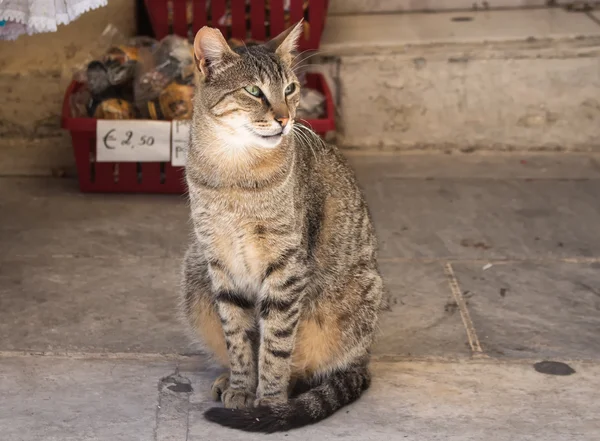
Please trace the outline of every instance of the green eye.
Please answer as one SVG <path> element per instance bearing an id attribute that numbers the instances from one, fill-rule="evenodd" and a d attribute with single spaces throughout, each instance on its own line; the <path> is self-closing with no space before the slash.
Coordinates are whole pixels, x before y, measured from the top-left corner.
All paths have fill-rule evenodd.
<path id="1" fill-rule="evenodd" d="M 256 97 L 260 97 L 263 96 L 263 93 L 259 87 L 255 85 L 245 86 L 244 88 L 247 92 Z"/>
<path id="2" fill-rule="evenodd" d="M 289 95 L 295 91 L 296 89 L 296 84 L 294 83 L 292 83 L 288 85 L 285 90 L 285 95 Z"/>

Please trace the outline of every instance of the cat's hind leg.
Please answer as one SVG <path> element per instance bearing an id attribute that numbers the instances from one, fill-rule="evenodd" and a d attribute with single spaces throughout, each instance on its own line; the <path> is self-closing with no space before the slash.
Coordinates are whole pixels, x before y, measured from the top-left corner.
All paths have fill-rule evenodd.
<path id="1" fill-rule="evenodd" d="M 224 333 L 220 317 L 217 312 L 216 305 L 213 299 L 207 266 L 202 257 L 192 244 L 186 255 L 184 261 L 182 288 L 181 314 L 189 325 L 192 331 L 194 339 L 199 342 L 206 353 L 211 356 L 222 366 L 229 367 L 229 361 Z"/>
<path id="2" fill-rule="evenodd" d="M 251 405 L 255 398 L 257 378 L 255 343 L 258 333 L 256 326 L 254 302 L 241 293 L 237 293 L 228 277 L 228 272 L 215 262 L 207 263 L 205 258 L 198 250 L 196 245 L 192 244 L 184 260 L 182 310 L 195 335 L 203 345 L 206 352 L 210 354 L 222 365 L 229 368 L 229 381 L 225 383 L 224 378 L 217 379 L 212 389 L 212 394 L 220 395 L 222 401 L 226 408 L 242 408 Z"/>

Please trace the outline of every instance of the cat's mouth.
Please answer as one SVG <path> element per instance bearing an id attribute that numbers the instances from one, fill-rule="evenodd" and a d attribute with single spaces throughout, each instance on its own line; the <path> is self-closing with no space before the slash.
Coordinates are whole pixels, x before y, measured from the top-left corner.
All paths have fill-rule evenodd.
<path id="1" fill-rule="evenodd" d="M 270 140 L 274 141 L 280 139 L 283 135 L 283 131 L 281 131 L 281 132 L 275 135 L 263 135 L 256 133 L 258 136 L 266 140 Z"/>
<path id="2" fill-rule="evenodd" d="M 249 130 L 253 135 L 260 140 L 260 144 L 266 147 L 273 147 L 277 146 L 280 142 L 284 134 L 283 130 L 278 133 L 272 135 L 268 135 L 262 134 L 254 130 Z"/>

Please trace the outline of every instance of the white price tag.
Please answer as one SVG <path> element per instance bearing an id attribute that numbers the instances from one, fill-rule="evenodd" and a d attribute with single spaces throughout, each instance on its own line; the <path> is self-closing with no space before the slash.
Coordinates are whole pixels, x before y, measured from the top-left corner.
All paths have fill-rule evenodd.
<path id="1" fill-rule="evenodd" d="M 191 120 L 173 120 L 172 126 L 171 164 L 174 166 L 186 166 L 186 158 L 188 146 L 190 139 L 190 134 Z"/>
<path id="2" fill-rule="evenodd" d="M 101 162 L 168 162 L 170 158 L 171 134 L 171 123 L 167 121 L 109 120 L 97 120 L 96 161 Z"/>

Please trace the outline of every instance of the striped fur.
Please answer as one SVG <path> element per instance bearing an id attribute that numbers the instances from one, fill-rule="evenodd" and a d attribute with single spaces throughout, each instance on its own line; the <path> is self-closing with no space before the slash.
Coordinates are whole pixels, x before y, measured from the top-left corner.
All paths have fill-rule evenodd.
<path id="1" fill-rule="evenodd" d="M 298 124 L 271 149 L 254 142 L 244 133 L 237 133 L 219 110 L 225 99 L 245 126 L 272 121 L 284 106 L 292 124 L 298 98 L 284 96 L 282 91 L 295 77 L 288 57 L 279 51 L 294 46 L 286 39 L 295 38 L 294 32 L 264 46 L 253 46 L 234 54 L 214 40 L 210 42 L 210 54 L 220 60 L 213 68 L 210 60 L 201 61 L 205 77 L 198 83 L 187 171 L 194 234 L 184 261 L 182 312 L 207 351 L 229 369 L 229 377 L 219 377 L 213 387 L 213 395 L 220 398 L 226 409 L 214 408 L 205 413 L 208 420 L 244 430 L 269 432 L 285 430 L 319 421 L 358 398 L 371 382 L 367 366 L 382 299 L 383 286 L 376 262 L 376 241 L 368 209 L 351 170 L 335 147 L 326 144 L 316 135 Z M 248 84 L 260 84 L 267 98 L 250 102 L 240 88 Z M 306 392 L 289 396 L 295 382 L 311 385 Z M 226 55 L 217 55 L 219 46 Z"/>

